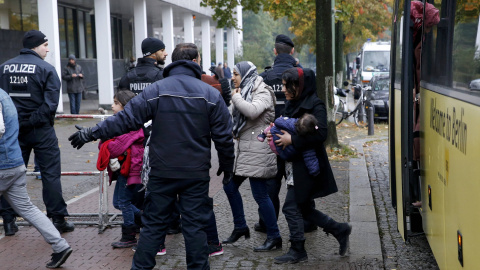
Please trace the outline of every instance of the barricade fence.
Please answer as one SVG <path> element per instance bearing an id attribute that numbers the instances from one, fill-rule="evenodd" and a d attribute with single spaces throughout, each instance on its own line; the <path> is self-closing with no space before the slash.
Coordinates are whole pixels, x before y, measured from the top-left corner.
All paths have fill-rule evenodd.
<path id="1" fill-rule="evenodd" d="M 70 217 L 88 217 L 93 218 L 98 217 L 98 221 L 81 221 L 69 220 L 76 225 L 81 225 L 98 226 L 98 233 L 101 234 L 107 228 L 114 225 L 120 225 L 124 222 L 116 221 L 114 220 L 122 215 L 118 213 L 110 214 L 108 208 L 108 186 L 109 182 L 107 169 L 103 171 L 89 171 L 77 172 L 71 171 L 61 172 L 61 176 L 87 176 L 91 175 L 94 176 L 98 175 L 99 177 L 98 183 L 99 191 L 99 204 L 98 213 L 70 213 Z M 58 119 L 81 118 L 96 119 L 104 120 L 113 115 L 90 115 L 68 114 L 57 114 L 54 118 Z M 26 176 L 34 176 L 41 175 L 41 172 L 27 172 Z M 16 222 L 17 225 L 26 226 L 31 226 L 29 222 L 24 221 L 22 222 Z"/>

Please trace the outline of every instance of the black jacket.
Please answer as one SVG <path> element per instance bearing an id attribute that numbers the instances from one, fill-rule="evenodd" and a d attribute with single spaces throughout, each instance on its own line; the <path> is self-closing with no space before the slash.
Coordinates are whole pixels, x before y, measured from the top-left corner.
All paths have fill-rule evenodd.
<path id="1" fill-rule="evenodd" d="M 124 110 L 98 124 L 93 129 L 94 137 L 104 140 L 142 127 L 145 122 L 152 119 L 152 130 L 149 155 L 151 170 L 150 174 L 158 177 L 167 178 L 199 179 L 209 177 L 211 154 L 211 140 L 215 144 L 221 169 L 232 172 L 234 159 L 234 147 L 232 133 L 232 123 L 230 114 L 218 90 L 201 81 L 201 69 L 199 65 L 191 61 L 182 60 L 174 62 L 166 67 L 164 71 L 165 79 L 156 82 L 144 89 L 144 91 L 135 97 L 125 106 Z"/>
<path id="2" fill-rule="evenodd" d="M 290 108 L 291 102 L 286 102 L 285 116 L 294 118 L 298 118 L 307 113 L 314 115 L 318 121 L 318 132 L 314 135 L 301 136 L 292 134 L 292 144 L 296 150 L 300 153 L 313 147 L 319 160 L 320 174 L 316 176 L 310 175 L 305 163 L 303 156 L 299 154 L 292 160 L 295 195 L 297 203 L 304 203 L 314 198 L 323 197 L 338 191 L 332 169 L 329 162 L 327 153 L 324 146 L 324 142 L 327 137 L 327 116 L 325 103 L 316 96 L 315 75 L 313 71 L 309 69 L 304 69 L 305 77 L 305 87 L 302 93 L 301 100 Z"/>
<path id="3" fill-rule="evenodd" d="M 280 112 L 277 112 L 277 108 L 284 107 L 285 100 L 285 95 L 281 92 L 282 88 L 282 73 L 286 70 L 296 66 L 296 60 L 289 54 L 280 54 L 275 57 L 273 68 L 266 68 L 265 72 L 261 73 L 260 75 L 264 80 L 266 84 L 272 87 L 275 93 L 277 101 L 276 115 Z"/>
<path id="4" fill-rule="evenodd" d="M 137 66 L 128 71 L 121 79 L 118 86 L 118 89 L 126 89 L 130 90 L 136 94 L 140 93 L 149 85 L 159 80 L 163 79 L 163 72 L 160 68 L 155 65 L 156 61 L 151 58 L 139 58 L 138 61 Z"/>
<path id="5" fill-rule="evenodd" d="M 12 98 L 17 110 L 20 124 L 28 123 L 28 126 L 38 127 L 46 124 L 53 125 L 53 120 L 58 106 L 61 82 L 57 73 L 54 67 L 45 61 L 35 52 L 29 49 L 21 49 L 20 55 L 3 63 L 0 67 L 0 88 L 4 89 Z"/>

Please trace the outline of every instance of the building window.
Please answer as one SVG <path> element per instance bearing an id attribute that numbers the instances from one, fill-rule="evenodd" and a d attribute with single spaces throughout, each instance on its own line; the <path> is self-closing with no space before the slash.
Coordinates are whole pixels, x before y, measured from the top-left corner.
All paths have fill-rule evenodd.
<path id="1" fill-rule="evenodd" d="M 33 29 L 38 30 L 38 14 L 37 1 L 15 0 L 4 0 L 0 2 L 0 29 L 4 29 L 22 31 L 26 32 Z"/>
<path id="2" fill-rule="evenodd" d="M 60 54 L 62 58 L 66 58 L 71 54 L 72 54 L 80 58 L 96 58 L 95 43 L 95 36 L 93 15 L 91 15 L 87 10 L 76 9 L 59 5 L 58 8 L 59 33 L 60 39 Z"/>

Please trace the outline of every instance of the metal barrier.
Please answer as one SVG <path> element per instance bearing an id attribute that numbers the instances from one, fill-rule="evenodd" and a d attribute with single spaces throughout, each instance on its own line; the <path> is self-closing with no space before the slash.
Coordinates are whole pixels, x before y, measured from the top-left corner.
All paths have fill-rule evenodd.
<path id="1" fill-rule="evenodd" d="M 98 213 L 76 213 L 70 214 L 70 217 L 98 217 L 98 221 L 71 221 L 76 225 L 97 225 L 99 234 L 103 233 L 105 229 L 109 226 L 116 225 L 121 225 L 123 222 L 116 221 L 114 220 L 122 214 L 110 214 L 108 210 L 108 174 L 107 169 L 103 171 L 69 172 L 61 172 L 62 176 L 66 175 L 71 176 L 78 176 L 99 175 L 99 208 Z M 103 120 L 112 115 L 85 115 L 59 114 L 54 117 L 59 118 L 82 118 L 99 119 Z M 35 176 L 42 174 L 39 172 L 27 172 L 26 175 L 29 176 Z M 32 225 L 28 222 L 24 221 L 25 222 L 15 222 L 19 225 L 23 226 L 27 226 Z"/>

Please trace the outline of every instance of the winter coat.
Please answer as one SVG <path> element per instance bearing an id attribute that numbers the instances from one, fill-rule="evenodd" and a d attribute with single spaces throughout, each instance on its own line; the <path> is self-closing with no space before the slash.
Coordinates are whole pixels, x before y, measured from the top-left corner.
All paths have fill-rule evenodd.
<path id="1" fill-rule="evenodd" d="M 159 80 L 163 79 L 163 70 L 158 67 L 156 63 L 155 59 L 149 58 L 139 58 L 138 62 L 136 67 L 129 70 L 121 79 L 118 86 L 118 89 L 127 89 L 137 94 L 141 93 L 146 87 Z"/>
<path id="2" fill-rule="evenodd" d="M 66 81 L 67 83 L 67 93 L 81 93 L 85 90 L 83 82 L 84 77 L 79 77 L 78 75 L 83 73 L 82 69 L 80 65 L 76 64 L 73 66 L 69 64 L 67 64 L 62 73 L 62 79 Z M 77 74 L 77 77 L 72 77 L 72 74 Z"/>
<path id="3" fill-rule="evenodd" d="M 289 54 L 283 53 L 285 54 L 278 54 L 275 58 L 273 67 L 269 67 L 265 68 L 265 72 L 261 73 L 260 75 L 264 80 L 267 85 L 271 86 L 275 94 L 277 101 L 277 106 L 283 109 L 284 105 L 283 105 L 286 100 L 285 95 L 281 92 L 282 88 L 282 73 L 288 69 L 296 66 L 296 60 Z M 280 112 L 277 112 L 276 118 L 278 118 Z"/>
<path id="4" fill-rule="evenodd" d="M 261 131 L 274 120 L 274 115 L 275 97 L 271 87 L 265 84 L 260 76 L 257 76 L 254 87 L 252 91 L 252 102 L 250 103 L 244 100 L 240 94 L 234 94 L 231 101 L 238 111 L 246 117 L 246 123 L 239 133 L 239 138 L 235 141 L 236 147 L 234 171 L 235 175 L 247 177 L 266 178 L 271 178 L 275 176 L 277 172 L 277 160 L 276 156 L 270 149 L 268 144 L 260 142 L 256 137 L 263 132 Z"/>
<path id="5" fill-rule="evenodd" d="M 143 144 L 144 136 L 143 129 L 138 129 L 140 130 L 130 132 L 119 136 L 115 137 L 113 141 L 109 142 L 107 149 L 110 154 L 109 159 L 117 158 L 122 155 L 130 148 L 131 150 L 131 164 L 129 172 L 127 179 L 127 185 L 136 184 L 141 184 L 141 172 L 142 168 L 144 147 Z M 108 168 L 110 183 L 112 180 L 112 173 L 109 166 Z M 102 141 L 99 145 L 99 150 L 103 143 Z"/>
<path id="6" fill-rule="evenodd" d="M 151 169 L 150 176 L 174 179 L 210 179 L 209 171 L 211 167 L 211 142 L 214 141 L 221 170 L 232 172 L 234 159 L 231 116 L 218 90 L 201 81 L 201 67 L 193 61 L 179 60 L 168 65 L 164 71 L 164 79 L 151 84 L 143 91 L 128 102 L 123 110 L 99 123 L 91 130 L 95 139 L 105 139 L 120 135 L 132 130 L 139 130 L 147 121 L 152 120 L 152 130 L 149 151 L 149 157 Z"/>
<path id="7" fill-rule="evenodd" d="M 20 126 L 38 127 L 48 125 L 53 126 L 53 121 L 58 106 L 61 83 L 58 75 L 54 67 L 42 59 L 37 53 L 30 49 L 20 49 L 20 55 L 3 63 L 0 67 L 0 87 L 9 94 L 16 107 Z"/>
<path id="8" fill-rule="evenodd" d="M 298 204 L 305 203 L 312 199 L 329 195 L 338 191 L 334 176 L 332 171 L 324 145 L 327 135 L 327 114 L 324 102 L 318 98 L 316 94 L 315 75 L 313 71 L 309 69 L 304 69 L 305 79 L 305 87 L 301 95 L 300 100 L 293 104 L 288 100 L 286 104 L 285 116 L 295 118 L 300 118 L 303 114 L 308 113 L 314 115 L 318 121 L 318 132 L 314 135 L 301 136 L 291 134 L 292 144 L 299 153 L 309 149 L 311 149 L 313 145 L 319 162 L 320 172 L 317 176 L 312 176 L 309 172 L 301 154 L 292 159 L 293 175 L 295 193 L 295 197 Z M 279 161 L 280 168 L 284 167 L 284 163 Z"/>

